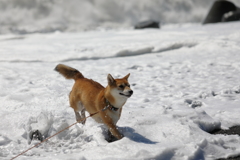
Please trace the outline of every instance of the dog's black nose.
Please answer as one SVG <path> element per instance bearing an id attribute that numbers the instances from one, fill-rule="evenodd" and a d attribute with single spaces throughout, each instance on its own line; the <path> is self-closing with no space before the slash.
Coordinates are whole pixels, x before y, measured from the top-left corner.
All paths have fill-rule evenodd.
<path id="1" fill-rule="evenodd" d="M 129 94 L 131 94 L 132 96 L 133 93 L 132 89 L 131 91 L 130 89 Z"/>

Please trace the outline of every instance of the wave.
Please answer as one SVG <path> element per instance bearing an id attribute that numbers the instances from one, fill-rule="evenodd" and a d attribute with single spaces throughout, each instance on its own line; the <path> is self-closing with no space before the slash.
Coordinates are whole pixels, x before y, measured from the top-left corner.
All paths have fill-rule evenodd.
<path id="1" fill-rule="evenodd" d="M 0 0 L 0 34 L 9 33 L 25 34 L 28 33 L 45 33 L 57 31 L 62 31 L 72 32 L 103 28 L 106 29 L 131 27 L 138 22 L 151 19 L 152 20 L 158 21 L 162 24 L 177 23 L 199 23 L 203 21 L 214 0 L 158 0 L 132 0 L 128 1 L 122 0 L 60 0 Z M 235 0 L 237 5 L 240 3 Z"/>

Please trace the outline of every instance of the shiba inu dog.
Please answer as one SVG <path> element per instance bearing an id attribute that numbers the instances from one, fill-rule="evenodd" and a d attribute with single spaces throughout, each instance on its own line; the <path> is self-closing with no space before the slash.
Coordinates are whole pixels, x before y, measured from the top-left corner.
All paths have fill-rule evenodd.
<path id="1" fill-rule="evenodd" d="M 89 112 L 89 114 L 93 114 L 99 112 L 91 117 L 95 120 L 100 123 L 104 123 L 108 128 L 108 132 L 116 138 L 119 139 L 124 138 L 117 128 L 116 124 L 120 118 L 122 110 L 123 105 L 125 104 L 127 100 L 134 93 L 130 87 L 128 80 L 130 73 L 124 77 L 120 79 L 114 79 L 109 73 L 107 77 L 108 83 L 106 88 L 97 82 L 90 79 L 85 78 L 82 73 L 75 69 L 68 66 L 62 64 L 58 64 L 55 69 L 58 72 L 62 75 L 67 79 L 74 79 L 75 83 L 70 93 L 69 98 L 70 105 L 73 109 L 75 113 L 76 120 L 79 121 L 85 117 L 85 111 Z M 84 125 L 85 121 L 82 122 Z"/>

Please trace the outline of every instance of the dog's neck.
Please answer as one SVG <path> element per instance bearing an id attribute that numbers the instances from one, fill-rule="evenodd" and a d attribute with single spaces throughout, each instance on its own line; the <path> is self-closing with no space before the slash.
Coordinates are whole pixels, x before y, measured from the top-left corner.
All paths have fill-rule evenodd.
<path id="1" fill-rule="evenodd" d="M 104 94 L 104 97 L 108 100 L 110 104 L 116 108 L 120 108 L 126 103 L 127 99 L 127 98 L 122 96 L 118 93 L 115 91 L 109 89 L 111 88 L 106 87 Z"/>
<path id="2" fill-rule="evenodd" d="M 114 107 L 105 97 L 106 101 L 106 107 L 111 110 L 114 111 L 118 111 L 119 108 Z"/>

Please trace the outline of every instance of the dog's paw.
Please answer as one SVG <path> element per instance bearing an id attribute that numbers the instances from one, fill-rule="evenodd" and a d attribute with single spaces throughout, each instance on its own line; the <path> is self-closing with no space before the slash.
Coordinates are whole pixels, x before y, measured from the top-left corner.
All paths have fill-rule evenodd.
<path id="1" fill-rule="evenodd" d="M 82 125 L 85 125 L 86 121 L 86 119 L 80 122 Z"/>
<path id="2" fill-rule="evenodd" d="M 118 140 L 117 138 L 111 135 L 112 136 L 107 137 L 105 140 L 110 143 Z"/>
<path id="3" fill-rule="evenodd" d="M 119 139 L 112 135 L 110 131 L 108 129 L 107 137 L 104 139 L 110 143 L 115 141 L 119 140 Z M 120 140 L 121 139 L 125 136 L 121 134 L 120 138 L 121 136 Z"/>

